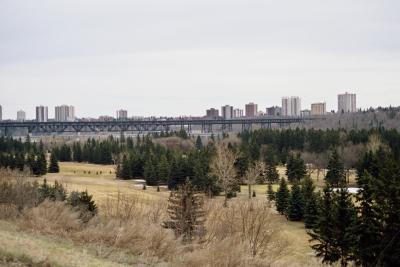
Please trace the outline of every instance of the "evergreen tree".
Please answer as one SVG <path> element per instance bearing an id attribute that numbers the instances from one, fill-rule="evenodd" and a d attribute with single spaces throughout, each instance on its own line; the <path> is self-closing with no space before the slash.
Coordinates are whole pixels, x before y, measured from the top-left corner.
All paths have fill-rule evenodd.
<path id="1" fill-rule="evenodd" d="M 123 158 L 121 166 L 119 172 L 119 178 L 124 179 L 129 179 L 131 178 L 131 174 L 130 165 L 126 155 L 123 155 Z"/>
<path id="2" fill-rule="evenodd" d="M 158 164 L 158 176 L 161 181 L 165 183 L 169 180 L 170 174 L 170 167 L 167 159 L 165 155 L 162 155 Z"/>
<path id="3" fill-rule="evenodd" d="M 315 192 L 315 186 L 310 176 L 306 176 L 303 180 L 301 185 L 301 189 L 302 199 L 304 205 L 314 196 Z"/>
<path id="4" fill-rule="evenodd" d="M 188 242 L 192 241 L 194 237 L 201 236 L 204 232 L 204 219 L 205 213 L 203 207 L 203 197 L 195 191 L 194 187 L 190 183 L 188 180 L 184 185 L 179 186 L 177 191 L 172 191 L 168 201 L 168 208 L 169 220 L 163 223 L 165 228 L 169 228 L 174 230 L 176 236 L 183 236 L 183 241 Z"/>
<path id="5" fill-rule="evenodd" d="M 335 247 L 336 239 L 335 221 L 334 206 L 334 199 L 332 189 L 329 184 L 326 184 L 323 192 L 318 219 L 314 226 L 312 230 L 307 233 L 311 236 L 310 242 L 317 243 L 311 246 L 316 253 L 317 257 L 321 257 L 324 263 L 333 263 L 339 260 L 340 256 L 337 247 Z"/>
<path id="6" fill-rule="evenodd" d="M 270 164 L 267 166 L 266 173 L 266 178 L 269 183 L 277 183 L 275 182 L 279 181 L 279 174 L 277 170 L 275 165 L 274 164 Z"/>
<path id="7" fill-rule="evenodd" d="M 48 168 L 48 172 L 51 173 L 59 173 L 59 168 L 58 161 L 55 155 L 53 154 L 51 154 L 50 159 L 50 163 Z"/>
<path id="8" fill-rule="evenodd" d="M 315 226 L 318 220 L 319 211 L 318 206 L 318 201 L 317 196 L 314 192 L 309 199 L 305 202 L 304 213 L 304 221 L 306 229 L 313 229 Z"/>
<path id="9" fill-rule="evenodd" d="M 27 161 L 27 165 L 30 169 L 31 172 L 34 176 L 37 172 L 37 169 L 36 158 L 34 154 L 32 153 L 31 152 L 28 156 Z"/>
<path id="10" fill-rule="evenodd" d="M 327 168 L 328 170 L 325 178 L 327 182 L 334 186 L 338 187 L 340 183 L 345 183 L 346 181 L 346 177 L 343 163 L 341 161 L 338 152 L 334 150 L 329 161 Z"/>
<path id="11" fill-rule="evenodd" d="M 286 168 L 286 174 L 288 178 L 288 179 L 291 183 L 298 182 L 307 174 L 307 170 L 304 162 L 301 158 L 299 153 L 295 156 L 292 154 L 289 155 Z"/>
<path id="12" fill-rule="evenodd" d="M 79 191 L 72 191 L 67 199 L 67 203 L 78 210 L 80 214 L 80 218 L 83 222 L 87 222 L 93 217 L 97 214 L 97 207 L 93 199 L 92 195 L 89 195 L 87 191 L 77 192 Z"/>
<path id="13" fill-rule="evenodd" d="M 380 210 L 374 200 L 373 194 L 374 194 L 372 187 L 374 178 L 364 169 L 364 173 L 358 175 L 358 182 L 363 185 L 357 195 L 357 202 L 359 203 L 358 212 L 360 215 L 357 220 L 355 231 L 358 236 L 357 243 L 355 247 L 356 261 L 360 266 L 375 266 L 380 249 L 380 243 L 382 238 L 381 234 L 383 230 L 382 227 Z"/>
<path id="14" fill-rule="evenodd" d="M 195 142 L 196 148 L 198 151 L 202 149 L 203 148 L 203 144 L 201 139 L 200 136 L 197 136 L 196 143 Z"/>
<path id="15" fill-rule="evenodd" d="M 286 180 L 283 178 L 282 177 L 279 188 L 276 194 L 276 208 L 279 213 L 283 215 L 286 214 L 289 203 L 290 192 L 289 191 Z"/>
<path id="16" fill-rule="evenodd" d="M 25 158 L 23 154 L 24 153 L 17 153 L 15 157 L 15 164 L 17 169 L 18 167 L 18 170 L 22 171 L 24 170 L 25 162 Z"/>
<path id="17" fill-rule="evenodd" d="M 267 196 L 269 201 L 274 201 L 276 196 L 275 197 L 275 192 L 273 191 L 272 184 L 270 183 L 268 183 Z"/>
<path id="18" fill-rule="evenodd" d="M 334 244 L 337 248 L 338 255 L 340 260 L 341 266 L 347 266 L 350 261 L 354 260 L 354 256 L 353 252 L 357 240 L 357 236 L 355 234 L 356 210 L 351 200 L 351 196 L 348 192 L 347 188 L 342 187 L 336 195 L 335 208 L 334 228 L 336 237 L 335 243 Z"/>
<path id="19" fill-rule="evenodd" d="M 146 181 L 147 185 L 155 186 L 159 184 L 159 181 L 157 175 L 157 171 L 155 167 L 155 163 L 152 157 L 153 156 L 150 156 L 145 163 L 144 170 L 144 177 Z"/>
<path id="20" fill-rule="evenodd" d="M 73 157 L 74 161 L 78 162 L 82 162 L 82 150 L 81 146 L 79 142 L 77 142 L 73 144 Z"/>
<path id="21" fill-rule="evenodd" d="M 291 221 L 301 221 L 303 218 L 303 203 L 301 191 L 300 186 L 296 182 L 292 187 L 287 211 L 288 219 Z"/>
<path id="22" fill-rule="evenodd" d="M 36 158 L 34 171 L 33 172 L 34 175 L 41 176 L 46 174 L 47 172 L 47 164 L 46 157 L 44 153 L 45 152 L 40 152 L 37 156 Z"/>

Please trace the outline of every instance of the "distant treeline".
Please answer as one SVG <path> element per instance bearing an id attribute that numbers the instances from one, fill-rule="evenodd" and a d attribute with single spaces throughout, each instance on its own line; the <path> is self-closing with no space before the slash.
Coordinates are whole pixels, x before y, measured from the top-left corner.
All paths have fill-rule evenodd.
<path id="1" fill-rule="evenodd" d="M 86 162 L 98 164 L 116 164 L 117 177 L 121 179 L 144 178 L 149 185 L 168 184 L 170 188 L 174 188 L 189 178 L 198 188 L 207 192 L 219 192 L 215 182 L 216 178 L 211 176 L 209 168 L 211 160 L 215 153 L 214 143 L 219 140 L 225 142 L 232 151 L 236 152 L 238 156 L 235 163 L 239 183 L 252 162 L 262 160 L 268 165 L 286 164 L 289 159 L 293 159 L 293 152 L 298 153 L 306 163 L 312 163 L 320 168 L 326 168 L 326 162 L 320 160 L 335 150 L 342 150 L 342 155 L 350 154 L 348 161 L 342 156 L 345 163 L 346 169 L 355 168 L 358 161 L 366 152 L 352 153 L 351 148 L 355 147 L 360 150 L 359 146 L 365 146 L 371 142 L 371 138 L 377 137 L 391 150 L 396 160 L 400 160 L 400 134 L 395 130 L 388 130 L 379 128 L 368 130 L 338 130 L 290 129 L 282 130 L 262 129 L 238 134 L 237 138 L 230 138 L 225 134 L 221 136 L 212 136 L 205 145 L 198 136 L 192 147 L 185 149 L 179 147 L 169 148 L 154 141 L 158 138 L 163 137 L 179 136 L 184 139 L 189 138 L 185 131 L 174 133 L 163 133 L 134 138 L 128 137 L 115 138 L 111 136 L 104 140 L 89 139 L 85 142 L 76 142 L 53 147 L 49 152 L 59 161 L 65 161 Z M 0 137 L 0 166 L 5 167 L 22 169 L 27 165 L 35 174 L 40 175 L 34 166 L 33 161 L 43 161 L 44 150 L 42 143 L 32 143 L 28 137 L 25 142 L 6 137 Z"/>

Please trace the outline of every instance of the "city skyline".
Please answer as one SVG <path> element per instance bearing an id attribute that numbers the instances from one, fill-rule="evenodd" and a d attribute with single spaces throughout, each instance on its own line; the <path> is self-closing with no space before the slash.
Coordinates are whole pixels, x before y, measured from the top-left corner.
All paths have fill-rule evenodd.
<path id="1" fill-rule="evenodd" d="M 270 116 L 297 117 L 301 117 L 313 115 L 325 115 L 329 113 L 350 113 L 357 112 L 362 109 L 356 105 L 356 100 L 357 94 L 345 92 L 337 95 L 337 110 L 326 111 L 326 102 L 316 102 L 306 107 L 301 107 L 302 98 L 298 96 L 286 97 L 288 96 L 281 97 L 281 106 L 276 105 L 258 108 L 259 104 L 252 102 L 244 104 L 244 109 L 227 104 L 221 106 L 221 109 L 213 107 L 208 107 L 202 115 L 188 114 L 183 115 L 183 117 L 204 117 L 213 118 L 220 117 L 226 119 L 245 117 Z M 75 106 L 65 104 L 60 106 L 55 106 L 55 112 L 54 121 L 69 121 L 77 119 L 103 119 L 107 120 L 111 118 L 119 119 L 123 119 L 139 117 L 151 117 L 138 114 L 128 116 L 128 109 L 118 109 L 115 116 L 108 114 L 98 114 L 93 117 L 79 117 L 75 115 Z M 41 105 L 36 107 L 35 120 L 41 122 L 46 122 L 48 118 L 52 119 L 48 114 L 48 107 Z M 23 111 L 27 120 L 31 120 L 31 118 L 27 117 L 25 110 L 18 110 L 17 115 L 17 121 L 18 119 L 18 112 Z M 181 117 L 179 116 L 169 116 L 161 114 L 153 117 Z M 2 112 L 2 107 L 0 104 L 0 116 Z"/>
<path id="2" fill-rule="evenodd" d="M 79 108 L 76 115 L 80 117 L 95 117 L 99 114 L 115 114 L 116 108 L 123 107 L 131 114 L 176 116 L 193 114 L 199 116 L 210 106 L 219 107 L 224 103 L 243 108 L 244 104 L 255 100 L 261 109 L 280 103 L 282 95 L 299 95 L 302 99 L 302 107 L 317 102 L 326 102 L 327 111 L 337 109 L 336 97 L 340 92 L 351 91 L 360 96 L 356 101 L 360 108 L 400 105 L 400 18 L 397 13 L 400 7 L 399 1 L 350 1 L 340 0 L 326 3 L 314 0 L 281 2 L 273 1 L 230 1 L 224 0 L 195 2 L 176 0 L 169 1 L 153 0 L 144 2 L 91 0 L 81 2 L 40 0 L 32 2 L 5 0 L 0 3 L 0 103 L 3 107 L 3 119 L 14 118 L 18 109 L 26 110 L 28 118 L 32 118 L 36 104 L 50 105 L 64 102 Z"/>

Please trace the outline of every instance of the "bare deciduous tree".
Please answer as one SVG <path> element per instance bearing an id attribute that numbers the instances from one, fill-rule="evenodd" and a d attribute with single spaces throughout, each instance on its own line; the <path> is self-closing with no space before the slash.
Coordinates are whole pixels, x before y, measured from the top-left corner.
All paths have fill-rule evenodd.
<path id="1" fill-rule="evenodd" d="M 237 155 L 230 150 L 227 146 L 223 144 L 218 144 L 216 151 L 216 155 L 211 164 L 211 170 L 212 174 L 216 176 L 218 180 L 218 183 L 221 187 L 225 194 L 224 207 L 227 207 L 227 199 L 229 191 L 235 182 L 236 172 L 234 165 L 235 161 L 236 161 Z"/>
<path id="2" fill-rule="evenodd" d="M 307 162 L 307 167 L 310 168 L 315 169 L 317 172 L 317 181 L 319 181 L 320 174 L 322 170 L 323 170 L 327 167 L 328 161 L 328 154 L 326 153 L 315 153 L 303 152 L 301 156 L 303 156 L 302 157 L 306 164 Z M 311 171 L 309 174 L 310 174 L 313 172 Z"/>
<path id="3" fill-rule="evenodd" d="M 252 195 L 252 185 L 256 184 L 260 177 L 264 175 L 265 170 L 265 166 L 263 162 L 259 161 L 257 161 L 246 171 L 245 178 L 248 185 L 248 189 L 249 199 L 251 199 Z"/>
<path id="4" fill-rule="evenodd" d="M 342 160 L 343 162 L 346 173 L 346 180 L 348 184 L 350 181 L 350 173 L 352 169 L 354 169 L 364 153 L 365 153 L 365 146 L 361 144 L 355 145 L 351 143 L 350 143 L 345 146 L 342 147 L 340 151 Z"/>

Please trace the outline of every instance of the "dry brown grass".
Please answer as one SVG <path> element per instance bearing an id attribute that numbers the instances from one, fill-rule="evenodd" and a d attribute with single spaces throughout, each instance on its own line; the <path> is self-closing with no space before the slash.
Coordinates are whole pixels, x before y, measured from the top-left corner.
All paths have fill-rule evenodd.
<path id="1" fill-rule="evenodd" d="M 27 176 L 25 173 L 13 171 L 6 169 L 0 169 L 0 219 L 11 219 L 17 217 L 22 209 L 26 207 L 34 207 L 38 202 L 38 194 L 37 192 L 38 184 L 34 182 L 27 181 Z"/>
<path id="2" fill-rule="evenodd" d="M 94 178 L 84 177 L 94 183 L 86 187 L 91 195 L 91 188 L 103 187 L 109 191 L 104 192 L 98 205 L 99 209 L 99 214 L 86 224 L 81 222 L 78 213 L 62 203 L 46 202 L 35 208 L 27 208 L 16 221 L 19 228 L 40 237 L 44 236 L 72 242 L 73 248 L 85 247 L 89 248 L 91 255 L 108 263 L 136 265 L 159 266 L 319 266 L 319 261 L 315 261 L 311 250 L 308 245 L 308 239 L 302 224 L 287 222 L 283 217 L 278 215 L 269 206 L 263 195 L 251 200 L 240 198 L 230 200 L 228 208 L 222 208 L 223 197 L 206 201 L 206 234 L 201 240 L 197 240 L 188 245 L 175 238 L 174 234 L 169 230 L 162 228 L 162 222 L 166 220 L 166 200 L 167 193 L 148 193 L 132 188 L 131 184 L 125 183 L 126 187 L 115 187 L 121 182 L 104 178 Z M 80 177 L 70 177 L 79 182 Z M 0 230 L 0 234 L 8 235 Z M 99 184 L 104 180 L 106 184 Z M 99 267 L 103 265 L 97 261 Z"/>
<path id="3" fill-rule="evenodd" d="M 70 206 L 62 202 L 46 200 L 38 206 L 30 209 L 26 209 L 20 219 L 19 224 L 22 229 L 35 231 L 46 234 L 52 234 L 56 233 L 63 237 L 68 237 L 70 232 L 76 231 L 80 229 L 82 225 L 79 212 L 75 210 Z"/>
<path id="4" fill-rule="evenodd" d="M 82 223 L 79 219 L 79 214 L 69 207 L 61 203 L 46 201 L 36 208 L 25 211 L 19 221 L 19 225 L 22 229 L 49 235 L 54 235 L 71 240 L 77 245 L 89 245 L 96 251 L 96 255 L 109 259 L 119 253 L 118 262 L 133 264 L 148 264 L 152 265 L 163 264 L 170 266 L 266 266 L 275 265 L 285 261 L 284 256 L 288 253 L 289 241 L 285 236 L 280 234 L 280 219 L 263 201 L 251 201 L 238 199 L 230 202 L 228 208 L 221 208 L 223 199 L 209 200 L 206 205 L 207 219 L 206 225 L 207 233 L 205 237 L 188 245 L 175 238 L 174 234 L 170 231 L 161 227 L 161 223 L 165 218 L 165 202 L 154 203 L 150 205 L 139 198 L 120 194 L 119 198 L 111 199 L 100 206 L 101 213 L 86 224 Z"/>

